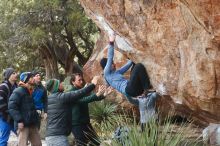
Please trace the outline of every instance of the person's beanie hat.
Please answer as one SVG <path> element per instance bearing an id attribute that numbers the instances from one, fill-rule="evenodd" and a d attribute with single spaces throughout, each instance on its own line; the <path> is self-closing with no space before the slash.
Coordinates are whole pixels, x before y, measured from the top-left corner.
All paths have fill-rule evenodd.
<path id="1" fill-rule="evenodd" d="M 32 76 L 33 78 L 33 74 L 30 72 L 25 72 L 21 73 L 20 77 L 20 81 L 24 83 L 27 83 Z"/>
<path id="2" fill-rule="evenodd" d="M 39 71 L 35 70 L 33 71 L 32 72 L 33 76 L 36 76 L 38 73 L 40 76 L 41 73 Z"/>
<path id="3" fill-rule="evenodd" d="M 4 80 L 8 80 L 13 73 L 14 72 L 16 71 L 12 68 L 7 68 L 4 72 L 3 74 Z"/>
<path id="4" fill-rule="evenodd" d="M 47 81 L 46 84 L 46 89 L 51 93 L 56 93 L 58 90 L 59 89 L 60 81 L 56 79 L 51 79 Z"/>
<path id="5" fill-rule="evenodd" d="M 100 64 L 102 68 L 103 69 L 104 69 L 107 63 L 107 58 L 103 58 L 100 60 Z"/>

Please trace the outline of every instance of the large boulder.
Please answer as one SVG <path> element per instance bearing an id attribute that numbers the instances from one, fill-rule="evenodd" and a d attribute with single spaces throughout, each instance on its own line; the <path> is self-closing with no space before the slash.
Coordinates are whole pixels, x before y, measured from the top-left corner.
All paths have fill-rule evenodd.
<path id="1" fill-rule="evenodd" d="M 100 39 L 97 43 L 96 48 L 92 56 L 84 68 L 86 73 L 91 77 L 95 75 L 101 75 L 101 69 L 99 65 L 99 60 L 107 54 L 104 48 L 107 44 L 107 34 L 113 31 L 117 34 L 116 38 L 117 50 L 115 56 L 115 61 L 119 66 L 125 63 L 127 56 L 136 62 L 142 62 L 147 69 L 152 84 L 155 89 L 159 89 L 160 85 L 164 85 L 167 92 L 171 98 L 170 104 L 175 111 L 185 116 L 190 116 L 204 127 L 210 123 L 215 123 L 220 121 L 220 116 L 219 112 L 220 108 L 220 5 L 218 0 L 164 0 L 162 1 L 154 0 L 81 0 L 80 1 L 87 14 L 98 26 L 103 31 L 100 35 Z"/>

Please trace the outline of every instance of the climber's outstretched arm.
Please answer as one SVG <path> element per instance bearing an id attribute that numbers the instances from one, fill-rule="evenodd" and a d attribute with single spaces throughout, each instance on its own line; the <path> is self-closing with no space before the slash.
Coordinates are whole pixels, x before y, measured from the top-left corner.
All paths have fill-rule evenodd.
<path id="1" fill-rule="evenodd" d="M 114 56 L 114 45 L 110 44 L 108 47 L 108 57 L 106 65 L 104 69 L 104 74 L 109 73 L 111 70 Z"/>
<path id="2" fill-rule="evenodd" d="M 107 59 L 108 57 L 106 65 L 104 69 L 104 74 L 109 73 L 111 71 L 114 55 L 114 44 L 115 36 L 113 35 L 114 36 L 110 36 L 109 39 L 108 52 Z"/>
<path id="3" fill-rule="evenodd" d="M 117 71 L 122 74 L 124 74 L 132 65 L 132 61 L 130 59 L 126 64 L 119 69 Z"/>

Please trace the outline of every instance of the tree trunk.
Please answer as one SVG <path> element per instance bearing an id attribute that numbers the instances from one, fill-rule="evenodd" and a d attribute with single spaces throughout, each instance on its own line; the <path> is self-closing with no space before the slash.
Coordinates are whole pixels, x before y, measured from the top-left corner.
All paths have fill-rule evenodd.
<path id="1" fill-rule="evenodd" d="M 44 62 L 46 73 L 46 80 L 48 79 L 55 78 L 59 79 L 60 76 L 59 75 L 57 61 L 55 55 L 51 49 L 49 50 L 48 46 L 44 46 L 40 48 L 40 51 L 43 57 L 42 57 Z"/>
<path id="2" fill-rule="evenodd" d="M 74 41 L 73 38 L 72 32 L 67 29 L 67 27 L 65 27 L 65 29 L 67 36 L 66 35 L 68 43 L 70 46 L 70 51 L 68 52 L 68 56 L 66 58 L 65 67 L 66 75 L 69 75 L 75 72 L 79 72 L 82 73 L 82 68 L 73 60 L 76 55 L 78 50 L 77 46 Z"/>

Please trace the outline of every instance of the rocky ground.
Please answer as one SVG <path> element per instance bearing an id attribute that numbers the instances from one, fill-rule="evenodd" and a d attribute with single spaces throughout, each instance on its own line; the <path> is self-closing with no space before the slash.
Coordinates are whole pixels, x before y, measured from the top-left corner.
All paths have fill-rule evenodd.
<path id="1" fill-rule="evenodd" d="M 194 133 L 195 134 L 190 134 L 188 135 L 189 139 L 193 139 L 191 140 L 198 138 L 200 135 L 201 137 L 202 131 L 202 129 L 195 126 L 192 126 Z M 46 129 L 45 125 L 46 125 L 45 121 L 42 121 L 41 126 L 40 133 L 42 141 L 42 146 L 47 146 L 45 140 L 44 141 L 45 135 L 45 129 Z M 17 146 L 17 139 L 16 135 L 12 132 L 9 139 L 8 144 L 8 146 Z M 175 132 L 173 133 L 177 132 L 178 128 L 179 130 L 179 125 L 173 125 L 175 128 L 174 127 L 172 132 Z M 103 142 L 102 142 L 101 146 L 104 144 L 108 144 L 111 145 L 111 140 L 107 140 Z M 70 145 L 72 143 L 74 139 L 72 135 L 70 135 L 69 138 Z M 197 145 L 198 146 L 203 146 L 202 142 Z M 30 146 L 32 145 L 27 145 Z M 73 146 L 72 144 L 71 146 Z"/>
<path id="2" fill-rule="evenodd" d="M 42 146 L 46 146 L 46 143 L 44 139 L 45 137 L 46 122 L 45 120 L 41 120 L 40 137 L 41 135 L 42 142 Z M 8 146 L 17 146 L 17 142 L 18 140 L 16 135 L 12 132 L 11 132 L 8 143 Z M 30 146 L 32 145 L 27 145 Z"/>
<path id="3" fill-rule="evenodd" d="M 8 142 L 8 146 L 17 146 L 17 136 L 12 132 L 11 131 L 10 137 Z M 42 146 L 46 146 L 46 144 L 45 140 L 42 140 Z M 32 145 L 27 145 L 30 146 Z"/>

